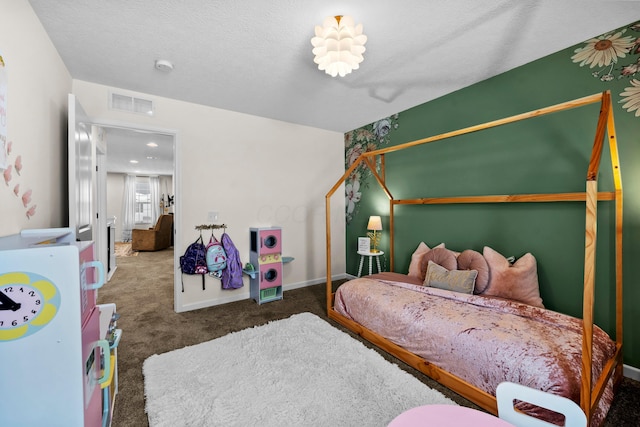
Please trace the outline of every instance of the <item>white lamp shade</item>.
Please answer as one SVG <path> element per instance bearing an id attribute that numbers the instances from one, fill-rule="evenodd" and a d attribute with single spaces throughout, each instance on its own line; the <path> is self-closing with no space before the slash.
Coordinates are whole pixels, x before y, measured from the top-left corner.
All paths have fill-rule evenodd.
<path id="1" fill-rule="evenodd" d="M 363 62 L 364 45 L 368 38 L 362 33 L 363 29 L 361 24 L 354 26 L 353 18 L 349 16 L 327 17 L 321 26 L 315 26 L 315 37 L 311 38 L 311 42 L 314 47 L 312 51 L 315 56 L 314 60 L 320 70 L 324 70 L 328 74 L 334 77 L 338 75 L 342 77 L 354 70 L 359 68 L 359 63 Z"/>
<path id="2" fill-rule="evenodd" d="M 374 230 L 378 231 L 382 230 L 381 217 L 379 216 L 370 216 L 369 221 L 367 227 L 368 230 Z"/>

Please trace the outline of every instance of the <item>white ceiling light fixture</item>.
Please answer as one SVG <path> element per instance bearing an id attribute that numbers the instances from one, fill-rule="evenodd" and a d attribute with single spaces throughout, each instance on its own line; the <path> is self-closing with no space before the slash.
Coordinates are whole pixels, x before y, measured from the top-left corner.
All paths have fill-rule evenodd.
<path id="1" fill-rule="evenodd" d="M 314 61 L 318 65 L 318 69 L 324 71 L 333 77 L 339 75 L 343 77 L 359 67 L 359 65 L 364 59 L 362 54 L 366 51 L 364 45 L 368 39 L 363 33 L 362 23 L 355 26 L 353 18 L 349 16 L 336 16 L 326 18 L 322 26 L 315 26 L 315 37 L 311 38 L 311 42 L 314 47 L 312 51 L 315 56 Z"/>

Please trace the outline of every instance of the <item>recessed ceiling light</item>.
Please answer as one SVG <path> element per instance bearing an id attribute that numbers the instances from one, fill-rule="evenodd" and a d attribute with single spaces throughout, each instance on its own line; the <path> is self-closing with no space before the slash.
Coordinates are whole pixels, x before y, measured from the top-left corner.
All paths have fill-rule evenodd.
<path id="1" fill-rule="evenodd" d="M 130 163 L 135 164 L 139 163 L 139 161 L 137 160 L 130 160 Z"/>
<path id="2" fill-rule="evenodd" d="M 150 142 L 146 144 L 147 146 L 155 148 L 156 147 L 158 147 L 158 144 L 154 142 Z"/>
<path id="3" fill-rule="evenodd" d="M 152 156 L 148 156 L 145 158 L 150 160 L 154 159 L 159 159 L 156 157 Z"/>

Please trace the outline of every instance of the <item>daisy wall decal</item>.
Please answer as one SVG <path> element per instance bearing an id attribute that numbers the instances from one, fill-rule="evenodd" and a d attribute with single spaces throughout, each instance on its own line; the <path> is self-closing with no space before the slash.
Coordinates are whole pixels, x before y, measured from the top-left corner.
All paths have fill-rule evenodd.
<path id="1" fill-rule="evenodd" d="M 625 88 L 625 90 L 619 95 L 623 98 L 618 102 L 623 103 L 622 108 L 626 110 L 630 113 L 633 113 L 635 110 L 635 117 L 640 117 L 640 80 L 636 79 L 632 79 L 630 82 L 632 86 Z"/>
<path id="2" fill-rule="evenodd" d="M 588 65 L 592 68 L 597 67 L 611 67 L 607 75 L 610 75 L 614 65 L 618 62 L 618 59 L 626 57 L 635 43 L 635 38 L 631 36 L 622 37 L 626 29 L 614 34 L 607 34 L 588 40 L 585 46 L 574 50 L 575 54 L 571 58 L 575 63 L 580 62 L 580 67 Z"/>
<path id="3" fill-rule="evenodd" d="M 622 108 L 640 118 L 640 80 L 635 75 L 640 73 L 640 21 L 620 30 L 608 33 L 586 41 L 584 46 L 575 49 L 571 60 L 575 63 L 579 63 L 580 67 L 588 66 L 592 70 L 591 75 L 604 83 L 611 83 L 624 79 L 629 79 L 631 86 L 627 87 L 618 95 L 622 98 L 617 102 L 623 104 Z"/>

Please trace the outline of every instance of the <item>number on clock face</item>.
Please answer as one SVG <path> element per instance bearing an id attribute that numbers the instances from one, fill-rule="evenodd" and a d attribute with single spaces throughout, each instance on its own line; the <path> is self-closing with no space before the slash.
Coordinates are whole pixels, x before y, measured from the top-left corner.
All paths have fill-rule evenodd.
<path id="1" fill-rule="evenodd" d="M 15 284 L 0 287 L 0 329 L 9 329 L 18 327 L 28 323 L 39 314 L 44 305 L 44 299 L 39 290 L 31 286 L 22 284 Z"/>

